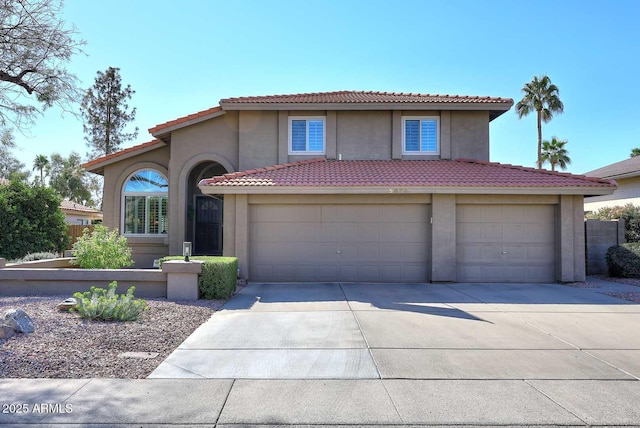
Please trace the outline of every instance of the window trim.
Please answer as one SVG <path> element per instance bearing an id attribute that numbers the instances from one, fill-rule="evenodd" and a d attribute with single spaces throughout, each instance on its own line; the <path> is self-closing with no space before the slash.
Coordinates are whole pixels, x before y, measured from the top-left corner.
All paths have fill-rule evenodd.
<path id="1" fill-rule="evenodd" d="M 425 155 L 439 155 L 441 146 L 440 137 L 440 116 L 402 116 L 402 155 L 412 155 L 416 156 Z M 436 151 L 423 151 L 420 143 L 420 150 L 416 151 L 410 151 L 406 150 L 406 120 L 419 120 L 421 124 L 423 120 L 435 121 L 436 125 Z M 422 126 L 419 127 L 420 133 L 422 132 Z"/>
<path id="2" fill-rule="evenodd" d="M 289 116 L 288 121 L 288 155 L 326 155 L 326 116 Z M 294 151 L 292 146 L 293 142 L 292 140 L 293 136 L 292 129 L 292 124 L 294 120 L 304 120 L 307 122 L 306 131 L 306 151 Z M 308 121 L 311 120 L 320 120 L 322 123 L 322 143 L 323 147 L 322 151 L 312 151 L 308 150 L 309 142 L 309 130 Z"/>
<path id="3" fill-rule="evenodd" d="M 162 207 L 162 198 L 166 198 L 167 211 L 165 215 L 167 218 L 167 228 L 168 230 L 169 214 L 169 204 L 168 195 L 169 197 L 168 187 L 166 192 L 148 192 L 138 191 L 126 192 L 126 187 L 132 177 L 144 171 L 151 171 L 156 173 L 164 178 L 168 186 L 169 181 L 165 174 L 158 170 L 153 168 L 143 168 L 136 170 L 128 176 L 124 182 L 121 190 L 120 231 L 121 235 L 132 238 L 138 237 L 143 238 L 155 237 L 162 238 L 168 237 L 168 232 L 164 233 L 126 233 L 125 225 L 126 205 L 126 197 L 128 196 L 135 197 L 142 196 L 146 198 L 145 203 L 145 209 L 148 209 L 149 205 L 149 197 L 160 197 L 159 206 Z M 145 219 L 148 219 L 148 211 L 145 215 Z M 145 230 L 147 230 L 148 224 L 145 224 Z"/>

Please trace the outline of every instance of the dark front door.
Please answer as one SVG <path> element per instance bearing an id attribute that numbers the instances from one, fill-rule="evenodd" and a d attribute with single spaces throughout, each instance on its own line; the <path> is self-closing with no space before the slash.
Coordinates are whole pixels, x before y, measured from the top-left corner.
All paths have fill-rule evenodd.
<path id="1" fill-rule="evenodd" d="M 222 255 L 222 230 L 223 208 L 223 202 L 222 197 L 196 196 L 195 207 L 195 231 L 194 254 L 201 255 Z"/>

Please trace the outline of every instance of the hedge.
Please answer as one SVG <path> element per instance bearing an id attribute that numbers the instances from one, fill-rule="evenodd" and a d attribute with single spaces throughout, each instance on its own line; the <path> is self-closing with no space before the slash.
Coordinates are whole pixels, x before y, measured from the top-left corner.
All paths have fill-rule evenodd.
<path id="1" fill-rule="evenodd" d="M 614 277 L 631 278 L 640 278 L 640 243 L 626 243 L 619 245 L 610 247 L 606 254 L 606 260 L 610 276 Z"/>
<path id="2" fill-rule="evenodd" d="M 237 280 L 238 262 L 237 258 L 233 257 L 199 256 L 192 256 L 189 260 L 196 261 L 203 261 L 202 272 L 199 276 L 199 294 L 201 299 L 227 299 L 232 295 L 236 288 Z M 175 260 L 184 260 L 184 256 L 168 256 L 160 259 L 160 266 L 164 261 Z"/>

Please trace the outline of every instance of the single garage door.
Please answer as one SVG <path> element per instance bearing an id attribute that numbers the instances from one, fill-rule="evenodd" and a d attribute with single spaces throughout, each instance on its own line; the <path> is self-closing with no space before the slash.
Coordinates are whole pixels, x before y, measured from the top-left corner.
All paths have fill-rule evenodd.
<path id="1" fill-rule="evenodd" d="M 255 281 L 360 281 L 383 282 L 428 282 L 430 244 L 430 206 L 426 204 L 378 205 L 363 204 L 353 205 L 295 205 L 279 204 L 275 205 L 250 205 L 249 216 L 249 235 L 250 278 Z"/>
<path id="2" fill-rule="evenodd" d="M 555 282 L 555 209 L 553 205 L 457 205 L 457 281 L 462 282 Z"/>

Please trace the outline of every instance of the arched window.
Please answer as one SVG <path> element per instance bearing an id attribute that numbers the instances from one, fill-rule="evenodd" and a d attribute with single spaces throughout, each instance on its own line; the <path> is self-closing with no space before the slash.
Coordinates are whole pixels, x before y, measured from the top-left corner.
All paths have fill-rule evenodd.
<path id="1" fill-rule="evenodd" d="M 123 230 L 125 235 L 162 235 L 167 233 L 168 219 L 168 182 L 165 176 L 157 171 L 149 169 L 144 169 L 133 174 L 125 184 L 123 192 L 123 205 L 124 209 Z"/>

